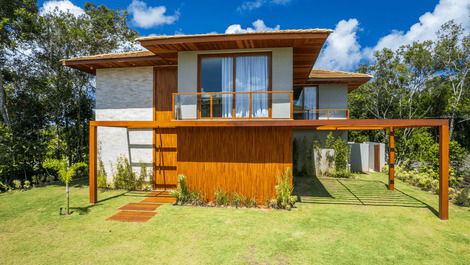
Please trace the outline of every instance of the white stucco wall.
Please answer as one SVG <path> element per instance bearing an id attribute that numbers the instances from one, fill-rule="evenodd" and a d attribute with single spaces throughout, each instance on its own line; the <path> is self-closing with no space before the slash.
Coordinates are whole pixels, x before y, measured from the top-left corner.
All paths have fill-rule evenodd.
<path id="1" fill-rule="evenodd" d="M 134 67 L 127 68 L 97 69 L 96 78 L 96 103 L 95 116 L 97 121 L 116 120 L 142 120 L 149 121 L 153 120 L 153 67 Z M 98 127 L 98 131 L 97 140 L 98 140 L 99 156 L 104 163 L 106 172 L 108 176 L 108 180 L 111 181 L 116 163 L 118 157 L 123 156 L 129 160 L 135 172 L 139 173 L 141 161 L 146 164 L 148 173 L 150 173 L 152 168 L 152 129 L 130 129 L 111 127 Z"/>
<path id="2" fill-rule="evenodd" d="M 348 89 L 346 84 L 321 84 L 317 87 L 319 87 L 319 109 L 340 108 L 347 108 L 348 104 Z M 338 111 L 336 112 L 330 112 L 330 119 L 346 119 L 346 111 Z M 321 112 L 319 116 L 320 119 L 325 119 L 327 118 L 325 113 Z"/>
<path id="3" fill-rule="evenodd" d="M 198 78 L 197 74 L 198 68 L 198 54 L 230 53 L 257 52 L 272 52 L 272 90 L 293 90 L 293 48 L 273 48 L 269 49 L 247 49 L 225 50 L 197 51 L 186 51 L 178 53 L 178 92 L 196 92 L 197 88 Z M 287 95 L 278 95 L 273 98 L 273 118 L 289 118 L 290 106 Z M 188 95 L 184 97 L 185 104 L 182 110 L 183 118 L 196 118 L 196 96 L 192 95 Z"/>

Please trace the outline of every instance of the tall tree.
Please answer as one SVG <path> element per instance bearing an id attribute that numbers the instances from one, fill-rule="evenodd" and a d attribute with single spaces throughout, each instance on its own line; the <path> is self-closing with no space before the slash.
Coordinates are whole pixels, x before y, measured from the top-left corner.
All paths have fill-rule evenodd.
<path id="1" fill-rule="evenodd" d="M 6 59 L 6 54 L 7 50 L 14 51 L 17 43 L 17 39 L 25 39 L 28 35 L 28 33 L 34 32 L 34 27 L 33 20 L 37 12 L 37 8 L 36 1 L 32 0 L 0 0 L 0 112 L 3 122 L 9 127 L 11 124 L 9 113 L 6 103 L 6 92 L 4 86 L 4 67 Z"/>
<path id="2" fill-rule="evenodd" d="M 435 60 L 437 65 L 438 70 L 442 72 L 441 77 L 443 80 L 449 82 L 451 90 L 450 96 L 448 100 L 446 110 L 450 120 L 449 129 L 450 138 L 453 139 L 456 118 L 461 114 L 469 111 L 468 100 L 467 96 L 470 96 L 469 76 L 470 64 L 470 35 L 463 36 L 463 29 L 461 25 L 457 25 L 453 21 L 449 21 L 442 26 L 438 33 L 438 39 L 435 51 L 436 56 Z"/>

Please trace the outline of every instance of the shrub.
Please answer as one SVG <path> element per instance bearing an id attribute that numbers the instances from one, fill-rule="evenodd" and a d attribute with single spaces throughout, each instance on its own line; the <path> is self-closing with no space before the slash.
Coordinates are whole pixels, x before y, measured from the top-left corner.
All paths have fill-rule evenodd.
<path id="1" fill-rule="evenodd" d="M 457 192 L 456 198 L 455 199 L 455 203 L 462 206 L 466 207 L 470 207 L 470 187 L 466 187 Z"/>
<path id="2" fill-rule="evenodd" d="M 14 180 L 13 181 L 13 185 L 15 189 L 21 189 L 22 187 L 22 185 L 21 180 L 16 179 Z"/>
<path id="3" fill-rule="evenodd" d="M 185 175 L 181 174 L 179 175 L 178 176 L 178 181 L 176 190 L 170 191 L 170 194 L 176 198 L 176 200 L 175 204 L 181 203 L 180 204 L 182 205 L 190 201 L 190 192 L 187 186 L 186 179 Z"/>
<path id="4" fill-rule="evenodd" d="M 7 191 L 11 189 L 11 187 L 1 181 L 0 182 L 0 191 Z"/>
<path id="5" fill-rule="evenodd" d="M 118 158 L 116 166 L 116 172 L 113 178 L 113 182 L 114 188 L 119 189 L 135 190 L 137 187 L 136 175 L 133 171 L 127 158 L 121 156 L 121 157 Z"/>
<path id="6" fill-rule="evenodd" d="M 107 187 L 107 174 L 105 170 L 104 164 L 101 158 L 99 158 L 97 174 L 97 177 L 98 187 L 105 188 Z"/>
<path id="7" fill-rule="evenodd" d="M 31 182 L 29 180 L 25 180 L 24 183 L 23 188 L 27 190 L 31 188 Z"/>
<path id="8" fill-rule="evenodd" d="M 339 170 L 341 171 L 337 171 L 334 173 L 334 177 L 341 178 L 350 178 L 352 175 L 352 173 L 346 170 Z"/>
<path id="9" fill-rule="evenodd" d="M 233 193 L 230 199 L 230 203 L 231 205 L 237 207 L 235 208 L 241 207 L 245 199 L 244 196 L 239 194 L 235 192 L 236 193 Z"/>
<path id="10" fill-rule="evenodd" d="M 223 191 L 223 190 L 219 188 L 214 192 L 215 202 L 217 206 L 226 206 L 229 204 L 230 198 L 229 194 Z"/>
<path id="11" fill-rule="evenodd" d="M 297 196 L 292 196 L 293 189 L 292 182 L 292 177 L 291 173 L 290 168 L 286 168 L 286 171 L 277 175 L 277 181 L 278 183 L 275 188 L 276 194 L 275 203 L 274 200 L 269 200 L 266 205 L 269 207 L 281 209 L 290 209 L 295 206 L 297 200 Z"/>
<path id="12" fill-rule="evenodd" d="M 202 193 L 195 191 L 194 191 L 190 193 L 190 202 L 192 205 L 199 206 L 205 206 L 207 205 L 207 201 L 205 197 Z"/>
<path id="13" fill-rule="evenodd" d="M 140 172 L 139 176 L 136 180 L 136 185 L 138 189 L 143 189 L 146 179 L 148 179 L 149 173 L 148 175 L 146 164 L 142 162 L 140 162 Z"/>

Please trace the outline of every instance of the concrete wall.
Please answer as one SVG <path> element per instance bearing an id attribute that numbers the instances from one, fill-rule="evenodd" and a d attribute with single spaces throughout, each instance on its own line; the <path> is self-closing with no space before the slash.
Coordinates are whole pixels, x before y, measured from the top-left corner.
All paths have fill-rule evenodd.
<path id="1" fill-rule="evenodd" d="M 350 144 L 351 150 L 350 159 L 350 163 L 351 171 L 354 172 L 364 172 L 369 171 L 369 145 L 365 143 L 360 144 L 352 143 L 354 144 Z"/>
<path id="2" fill-rule="evenodd" d="M 330 108 L 348 108 L 348 89 L 346 84 L 319 84 L 319 109 Z M 336 112 L 330 112 L 330 119 L 346 119 L 346 111 L 338 111 Z M 320 112 L 319 119 L 326 119 L 327 117 L 326 113 Z"/>
<path id="3" fill-rule="evenodd" d="M 294 162 L 294 166 L 298 172 L 304 167 L 308 170 L 310 168 L 314 168 L 313 165 L 315 165 L 316 161 L 308 161 L 305 157 L 305 153 L 307 148 L 313 148 L 313 142 L 318 140 L 321 147 L 325 147 L 327 135 L 332 132 L 334 137 L 342 137 L 344 141 L 347 141 L 347 131 L 318 131 L 309 129 L 303 130 L 299 129 L 293 131 L 292 139 L 297 143 L 296 149 L 298 160 Z M 314 174 L 316 172 L 307 172 L 310 174 Z M 314 154 L 312 151 L 312 157 L 314 160 Z M 305 163 L 311 163 L 308 165 Z"/>
<path id="4" fill-rule="evenodd" d="M 269 49 L 247 49 L 225 50 L 197 51 L 187 51 L 178 53 L 178 92 L 197 92 L 197 84 L 198 78 L 197 74 L 198 66 L 198 54 L 230 53 L 257 52 L 272 52 L 272 90 L 293 90 L 293 48 L 273 48 Z M 289 97 L 283 94 L 279 94 L 273 97 L 273 118 L 289 118 L 290 108 Z M 187 119 L 196 118 L 196 106 L 197 98 L 193 95 L 186 95 L 181 98 L 184 102 L 182 109 L 182 117 Z"/>
<path id="5" fill-rule="evenodd" d="M 116 120 L 142 120 L 149 121 L 153 120 L 153 67 L 134 67 L 129 68 L 97 69 L 96 78 L 96 103 L 95 116 L 97 121 Z M 151 172 L 152 166 L 152 129 L 131 129 L 107 127 L 98 127 L 98 155 L 104 163 L 109 182 L 111 181 L 118 156 L 123 156 L 128 159 L 136 172 L 140 171 L 140 162 L 146 163 L 148 172 Z"/>
<path id="6" fill-rule="evenodd" d="M 381 143 L 369 142 L 364 143 L 350 143 L 351 149 L 350 163 L 351 165 L 351 171 L 356 172 L 361 172 L 374 171 L 374 159 L 375 161 L 374 152 L 374 146 L 379 143 L 380 147 L 380 160 L 379 164 L 381 169 L 385 164 L 385 144 Z"/>

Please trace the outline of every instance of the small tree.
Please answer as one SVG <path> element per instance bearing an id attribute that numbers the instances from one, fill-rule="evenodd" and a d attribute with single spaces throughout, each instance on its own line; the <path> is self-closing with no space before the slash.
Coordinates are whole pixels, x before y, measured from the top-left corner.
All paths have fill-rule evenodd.
<path id="1" fill-rule="evenodd" d="M 43 168 L 48 168 L 56 170 L 59 176 L 59 178 L 62 182 L 66 184 L 66 214 L 70 214 L 69 209 L 69 184 L 72 180 L 75 175 L 77 169 L 81 167 L 87 167 L 86 163 L 81 162 L 79 163 L 75 163 L 69 166 L 67 159 L 63 158 L 61 160 L 55 159 L 46 159 L 46 160 L 43 164 Z"/>

